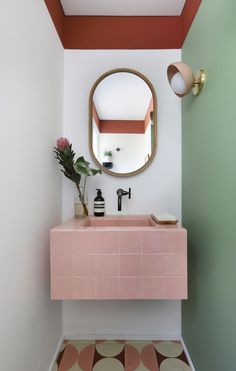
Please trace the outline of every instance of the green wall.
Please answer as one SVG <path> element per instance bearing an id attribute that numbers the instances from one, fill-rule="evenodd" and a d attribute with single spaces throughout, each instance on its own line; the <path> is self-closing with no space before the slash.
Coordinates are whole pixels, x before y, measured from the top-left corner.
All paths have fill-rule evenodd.
<path id="1" fill-rule="evenodd" d="M 236 72 L 236 0 L 223 1 L 205 0 L 201 5 L 184 45 L 182 59 L 195 69 L 205 67 L 207 75 L 206 85 L 200 96 L 196 97 L 190 95 L 183 100 L 183 224 L 188 231 L 189 271 L 189 300 L 183 303 L 183 337 L 197 371 L 236 371 L 236 365 Z"/>

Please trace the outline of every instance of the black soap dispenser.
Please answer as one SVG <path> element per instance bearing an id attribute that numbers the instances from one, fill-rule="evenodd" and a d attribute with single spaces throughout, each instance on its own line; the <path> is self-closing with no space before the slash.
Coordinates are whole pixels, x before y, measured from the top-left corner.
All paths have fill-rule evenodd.
<path id="1" fill-rule="evenodd" d="M 97 189 L 97 195 L 95 199 L 94 200 L 94 216 L 99 217 L 100 217 L 104 216 L 105 212 L 105 201 L 102 195 L 101 189 Z"/>

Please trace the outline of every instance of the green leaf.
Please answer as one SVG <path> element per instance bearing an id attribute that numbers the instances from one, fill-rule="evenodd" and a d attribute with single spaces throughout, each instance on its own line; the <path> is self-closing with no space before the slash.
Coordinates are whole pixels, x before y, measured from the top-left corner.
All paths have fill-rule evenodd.
<path id="1" fill-rule="evenodd" d="M 76 172 L 76 173 L 87 176 L 93 176 L 99 173 L 101 174 L 102 173 L 101 170 L 97 169 L 93 169 L 89 167 L 89 162 L 85 160 L 83 156 L 82 156 L 78 158 L 74 164 L 74 168 Z"/>
<path id="2" fill-rule="evenodd" d="M 64 150 L 66 151 L 61 151 L 55 147 L 54 148 L 55 157 L 58 161 L 59 163 L 62 167 L 61 171 L 63 172 L 65 176 L 71 180 L 71 181 L 76 182 L 76 173 L 74 167 L 74 158 L 75 154 L 72 149 L 70 144 L 70 146 L 69 149 Z"/>
<path id="3" fill-rule="evenodd" d="M 89 176 L 90 174 L 89 163 L 86 161 L 85 160 L 83 156 L 79 157 L 76 161 L 74 165 L 74 170 L 75 168 L 76 173 L 78 173 L 82 175 L 86 175 Z"/>
<path id="4" fill-rule="evenodd" d="M 98 169 L 93 169 L 89 167 L 89 162 L 85 160 L 83 156 L 80 156 L 75 162 L 74 160 L 75 154 L 73 150 L 72 149 L 72 145 L 70 145 L 68 149 L 68 146 L 64 151 L 60 151 L 57 147 L 54 147 L 55 158 L 57 159 L 62 168 L 61 170 L 65 176 L 73 182 L 78 186 L 79 185 L 81 180 L 81 176 L 93 176 L 99 173 L 101 175 L 102 171 Z"/>
<path id="5" fill-rule="evenodd" d="M 85 164 L 81 162 L 76 162 L 74 165 L 74 169 L 77 174 L 83 175 L 90 176 L 90 172 L 89 167 Z"/>
<path id="6" fill-rule="evenodd" d="M 80 174 L 76 173 L 75 174 L 75 182 L 78 186 L 80 184 L 81 176 Z"/>
<path id="7" fill-rule="evenodd" d="M 90 163 L 85 160 L 83 156 L 81 156 L 77 159 L 76 163 L 77 161 L 83 163 L 85 163 L 88 167 Z"/>
<path id="8" fill-rule="evenodd" d="M 102 174 L 102 170 L 98 169 L 90 169 L 92 177 L 93 176 L 95 176 L 97 174 Z"/>

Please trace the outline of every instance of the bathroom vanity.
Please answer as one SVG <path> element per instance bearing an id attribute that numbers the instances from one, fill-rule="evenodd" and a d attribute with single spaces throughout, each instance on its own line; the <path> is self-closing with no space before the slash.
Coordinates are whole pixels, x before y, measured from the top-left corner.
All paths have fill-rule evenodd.
<path id="1" fill-rule="evenodd" d="M 74 218 L 56 227 L 51 230 L 51 245 L 50 249 L 51 261 L 51 298 L 61 300 L 93 299 L 97 300 L 150 299 L 187 299 L 187 231 L 179 225 L 158 225 L 148 214 L 146 216 L 113 216 L 100 218 L 90 217 L 80 219 Z"/>

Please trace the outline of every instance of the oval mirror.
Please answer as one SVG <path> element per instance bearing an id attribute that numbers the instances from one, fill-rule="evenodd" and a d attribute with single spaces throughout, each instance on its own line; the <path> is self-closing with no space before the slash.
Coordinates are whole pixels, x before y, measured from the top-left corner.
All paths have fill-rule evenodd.
<path id="1" fill-rule="evenodd" d="M 157 128 L 156 95 L 153 87 L 149 80 L 139 72 L 129 69 L 115 69 L 104 74 L 96 81 L 91 90 L 89 101 L 90 120 L 89 127 L 89 143 L 91 155 L 98 166 L 105 172 L 111 175 L 118 176 L 129 176 L 134 175 L 144 170 L 150 163 L 154 157 L 157 145 Z"/>

